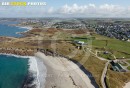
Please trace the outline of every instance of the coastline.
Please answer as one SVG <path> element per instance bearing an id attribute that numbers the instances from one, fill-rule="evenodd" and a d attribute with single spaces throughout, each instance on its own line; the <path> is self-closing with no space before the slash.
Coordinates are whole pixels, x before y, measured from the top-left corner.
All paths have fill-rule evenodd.
<path id="1" fill-rule="evenodd" d="M 40 88 L 40 83 L 38 78 L 39 72 L 37 65 L 38 64 L 35 58 L 36 57 L 33 57 L 29 58 L 29 64 L 28 62 L 29 66 L 29 69 L 28 69 L 31 74 L 32 72 L 32 77 L 36 78 L 34 79 L 31 85 L 36 85 L 36 88 Z"/>
<path id="2" fill-rule="evenodd" d="M 2 53 L 0 53 L 0 55 L 4 55 L 11 56 L 19 58 L 28 58 L 29 59 L 28 62 L 29 67 L 28 70 L 29 72 L 33 73 L 33 77 L 36 79 L 33 81 L 33 84 L 37 85 L 36 86 L 36 88 L 44 88 L 44 85 L 43 84 L 45 83 L 45 79 L 44 80 L 43 77 L 45 78 L 46 77 L 46 68 L 44 64 L 37 58 L 34 56 L 24 56 L 12 54 Z"/>
<path id="3" fill-rule="evenodd" d="M 26 33 L 27 32 L 33 29 L 33 27 L 29 26 L 14 26 L 19 28 L 22 29 L 28 29 L 26 31 L 22 32 L 16 32 L 16 34 Z"/>
<path id="4" fill-rule="evenodd" d="M 91 82 L 88 75 L 87 75 L 74 63 L 73 62 L 62 57 L 58 57 L 46 56 L 44 53 L 38 52 L 34 55 L 37 57 L 43 60 L 44 64 L 45 64 L 47 69 L 47 73 L 45 85 L 45 88 L 95 88 L 93 84 Z"/>
<path id="5" fill-rule="evenodd" d="M 15 26 L 17 27 L 21 29 L 21 28 L 30 30 L 34 27 L 28 26 Z"/>
<path id="6" fill-rule="evenodd" d="M 37 77 L 39 80 L 40 84 L 39 88 L 44 88 L 46 86 L 44 85 L 46 80 L 45 79 L 47 74 L 47 70 L 46 67 L 42 61 L 42 60 L 36 57 L 35 58 L 37 59 L 35 59 L 37 62 L 37 67 L 39 71 L 39 75 L 38 73 Z"/>
<path id="7" fill-rule="evenodd" d="M 81 72 L 81 69 L 77 67 L 77 65 L 72 62 L 68 60 L 68 61 L 64 58 L 59 57 L 56 59 L 59 64 L 59 59 L 63 59 L 64 62 L 65 60 L 65 64 L 68 63 L 69 66 L 64 66 L 64 63 L 60 64 L 62 71 L 57 70 L 53 69 L 51 64 L 46 63 L 46 62 L 47 61 L 43 62 L 43 58 L 45 57 L 40 58 L 36 58 L 33 56 L 21 56 L 21 54 L 19 55 L 12 54 L 8 54 L 4 53 L 3 55 L 7 55 L 12 56 L 24 58 L 29 58 L 29 71 L 34 73 L 34 75 L 36 79 L 33 83 L 37 85 L 37 87 L 35 88 L 44 88 L 45 85 L 45 88 L 51 88 L 49 87 L 60 88 L 58 87 L 63 88 L 73 88 L 77 87 L 88 88 L 86 87 L 90 88 L 94 88 L 94 87 L 91 82 L 88 76 L 86 76 L 82 70 Z M 29 30 L 22 32 L 20 33 L 25 33 L 31 30 L 31 28 L 29 27 L 15 26 L 21 28 L 25 28 Z M 42 65 L 44 65 L 43 63 L 45 63 L 45 64 L 48 67 L 46 72 L 45 70 L 43 71 L 42 69 Z M 56 60 L 54 58 L 50 60 L 52 61 L 52 62 Z M 55 65 L 57 68 L 57 63 L 55 63 L 54 67 L 55 69 Z M 52 56 L 48 56 L 48 57 L 45 58 L 47 59 L 51 57 Z M 46 73 L 47 71 L 47 74 L 44 74 L 42 73 Z M 57 82 L 55 83 L 53 85 L 53 82 Z M 68 81 L 67 82 L 67 83 L 64 82 Z M 70 69 L 68 68 L 71 67 Z M 74 69 L 77 68 L 76 70 Z M 70 70 L 72 71 L 67 71 Z M 47 80 L 46 82 L 44 81 Z M 50 66 L 52 67 L 49 67 Z M 73 69 L 75 70 L 72 70 Z"/>

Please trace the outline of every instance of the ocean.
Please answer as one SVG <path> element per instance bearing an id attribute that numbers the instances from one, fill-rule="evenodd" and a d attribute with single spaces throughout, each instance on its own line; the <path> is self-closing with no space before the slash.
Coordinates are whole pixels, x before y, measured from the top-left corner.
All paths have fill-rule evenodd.
<path id="1" fill-rule="evenodd" d="M 21 37 L 22 35 L 21 34 L 17 34 L 17 32 L 23 32 L 29 30 L 25 28 L 16 27 L 14 26 L 10 26 L 10 24 L 1 23 L 0 26 L 0 36 L 4 36 L 13 37 Z"/>
<path id="2" fill-rule="evenodd" d="M 24 58 L 11 56 L 7 55 L 0 55 L 0 88 L 22 88 L 23 83 L 25 80 L 26 75 L 27 77 L 28 71 L 29 65 L 28 65 L 29 63 L 28 58 Z M 23 32 L 28 30 L 29 29 L 16 27 L 12 26 L 10 26 L 8 25 L 12 23 L 0 23 L 0 36 L 16 37 L 20 37 L 23 35 L 17 34 L 15 33 L 18 32 Z"/>
<path id="3" fill-rule="evenodd" d="M 28 72 L 28 66 L 29 68 L 28 64 L 28 60 L 27 58 L 23 58 L 11 56 L 4 55 L 0 55 L 0 88 L 21 88 L 22 86 L 26 76 Z"/>

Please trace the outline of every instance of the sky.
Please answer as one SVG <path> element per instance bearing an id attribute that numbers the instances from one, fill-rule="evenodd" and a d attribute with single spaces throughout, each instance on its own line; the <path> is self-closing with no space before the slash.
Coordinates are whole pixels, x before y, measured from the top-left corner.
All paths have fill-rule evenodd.
<path id="1" fill-rule="evenodd" d="M 43 6 L 0 6 L 0 17 L 19 17 L 104 17 L 102 18 L 114 17 L 130 18 L 130 0 L 0 0 L 0 2 L 9 2 L 18 1 L 35 2 L 46 2 L 47 5 Z"/>

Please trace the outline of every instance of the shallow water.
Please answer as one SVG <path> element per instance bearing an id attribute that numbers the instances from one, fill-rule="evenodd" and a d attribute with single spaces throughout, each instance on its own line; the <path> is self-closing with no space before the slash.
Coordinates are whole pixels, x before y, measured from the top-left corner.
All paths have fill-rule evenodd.
<path id="1" fill-rule="evenodd" d="M 0 55 L 0 88 L 21 88 L 26 75 L 27 75 L 28 69 L 28 59 L 24 58 L 20 58 L 12 56 Z"/>

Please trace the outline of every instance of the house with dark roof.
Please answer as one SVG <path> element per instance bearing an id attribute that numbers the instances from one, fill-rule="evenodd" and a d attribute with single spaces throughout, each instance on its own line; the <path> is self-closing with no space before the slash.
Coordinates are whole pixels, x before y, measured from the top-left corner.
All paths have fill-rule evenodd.
<path id="1" fill-rule="evenodd" d="M 112 66 L 112 69 L 115 71 L 122 72 L 126 72 L 126 70 L 124 70 L 120 64 L 113 61 L 110 62 Z"/>

